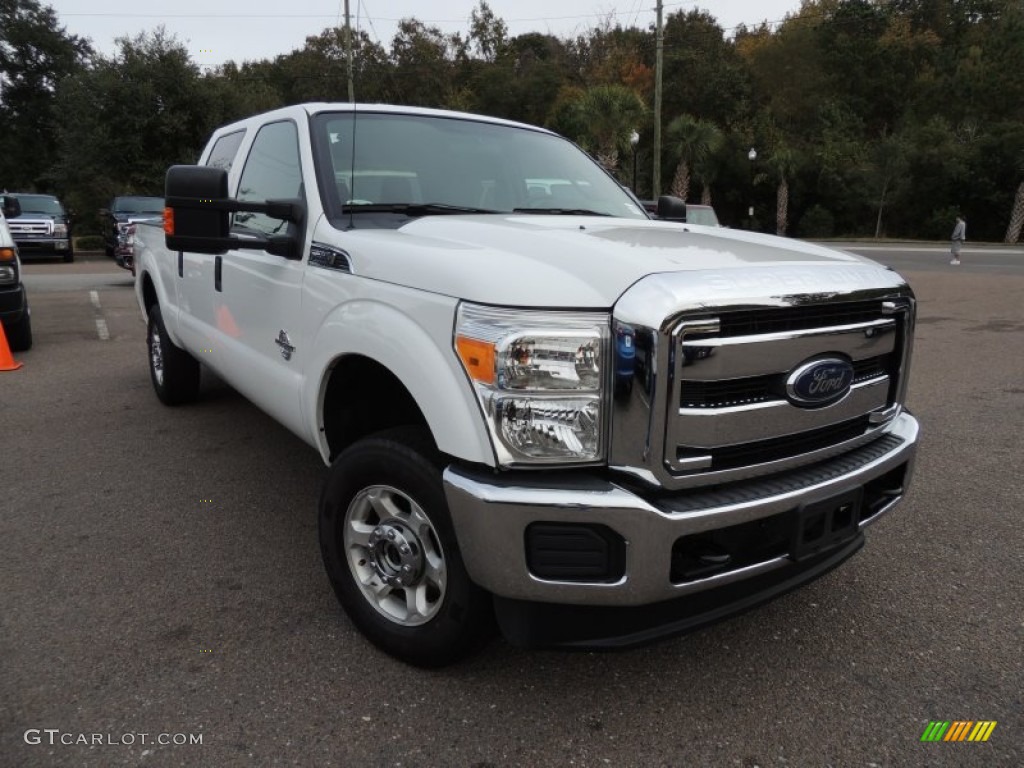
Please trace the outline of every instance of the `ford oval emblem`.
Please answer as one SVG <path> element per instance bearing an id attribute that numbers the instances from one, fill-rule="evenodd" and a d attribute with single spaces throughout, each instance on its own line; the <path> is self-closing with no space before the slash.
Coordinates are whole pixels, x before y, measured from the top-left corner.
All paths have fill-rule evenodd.
<path id="1" fill-rule="evenodd" d="M 829 404 L 839 400 L 849 392 L 854 376 L 854 367 L 848 360 L 837 358 L 820 358 L 802 364 L 792 371 L 786 382 L 787 396 L 795 405 L 808 406 L 820 406 Z"/>

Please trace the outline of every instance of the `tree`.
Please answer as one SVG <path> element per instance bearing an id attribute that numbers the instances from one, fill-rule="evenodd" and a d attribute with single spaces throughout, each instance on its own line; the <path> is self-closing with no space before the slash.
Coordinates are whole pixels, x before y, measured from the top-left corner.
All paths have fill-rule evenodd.
<path id="1" fill-rule="evenodd" d="M 794 172 L 796 160 L 795 152 L 780 138 L 776 139 L 765 161 L 771 177 L 776 182 L 776 235 L 785 236 L 788 230 L 789 214 L 789 182 Z"/>
<path id="2" fill-rule="evenodd" d="M 88 68 L 61 84 L 57 98 L 61 111 L 75 117 L 61 122 L 59 131 L 60 157 L 57 174 L 63 187 L 73 189 L 72 204 L 79 209 L 95 210 L 112 194 L 160 194 L 168 165 L 195 162 L 210 133 L 222 118 L 216 96 L 183 43 L 160 29 L 131 38 L 119 38 L 117 54 L 112 58 L 96 57 Z"/>
<path id="3" fill-rule="evenodd" d="M 607 169 L 613 171 L 618 168 L 619 152 L 629 145 L 629 137 L 645 117 L 646 109 L 641 99 L 635 92 L 621 85 L 603 85 L 590 88 L 583 92 L 577 105 L 585 132 L 581 139 L 583 145 L 594 150 L 598 161 Z"/>
<path id="4" fill-rule="evenodd" d="M 670 189 L 671 194 L 685 201 L 688 200 L 691 177 L 694 168 L 703 164 L 706 158 L 717 150 L 722 141 L 721 131 L 713 124 L 707 121 L 697 119 L 691 115 L 683 114 L 673 120 L 666 130 L 669 154 L 675 159 L 676 169 Z"/>
<path id="5" fill-rule="evenodd" d="M 667 16 L 664 31 L 664 84 L 663 97 L 664 115 L 690 114 L 727 128 L 741 119 L 749 104 L 750 76 L 733 43 L 725 38 L 724 32 L 708 11 L 694 10 L 686 13 L 678 12 Z"/>
<path id="6" fill-rule="evenodd" d="M 469 39 L 479 56 L 486 61 L 493 62 L 503 52 L 508 40 L 508 28 L 504 21 L 495 16 L 486 0 L 480 0 L 479 7 L 472 10 L 470 18 L 470 24 Z"/>
<path id="7" fill-rule="evenodd" d="M 450 96 L 458 90 L 455 84 L 456 65 L 468 58 L 466 42 L 457 34 L 445 35 L 438 27 L 428 27 L 415 19 L 403 19 L 398 24 L 398 28 L 391 45 L 391 58 L 395 71 L 395 88 L 398 102 L 406 104 L 433 107 L 447 107 Z"/>
<path id="8" fill-rule="evenodd" d="M 1004 241 L 1010 244 L 1016 243 L 1019 239 L 1024 225 L 1024 151 L 1022 151 L 1018 157 L 1017 170 L 1021 180 L 1017 188 Z"/>
<path id="9" fill-rule="evenodd" d="M 873 178 L 875 187 L 878 191 L 877 215 L 874 237 L 879 238 L 883 234 L 883 214 L 889 192 L 905 175 L 908 165 L 906 143 L 902 136 L 885 133 L 874 146 L 869 171 Z"/>
<path id="10" fill-rule="evenodd" d="M 52 8 L 40 6 L 37 0 L 0 0 L 0 125 L 2 129 L 4 150 L 0 152 L 0 184 L 10 189 L 50 189 L 53 185 L 53 168 L 56 157 L 56 124 L 61 117 L 55 111 L 55 90 L 58 84 L 79 71 L 92 50 L 87 40 L 70 34 L 60 25 Z"/>

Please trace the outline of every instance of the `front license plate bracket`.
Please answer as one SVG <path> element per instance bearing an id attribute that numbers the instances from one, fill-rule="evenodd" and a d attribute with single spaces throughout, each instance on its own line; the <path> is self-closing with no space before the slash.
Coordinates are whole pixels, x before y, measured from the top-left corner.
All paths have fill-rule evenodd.
<path id="1" fill-rule="evenodd" d="M 798 561 L 811 557 L 848 541 L 857 535 L 864 489 L 859 487 L 820 501 L 805 505 L 798 510 L 791 551 L 792 557 Z"/>

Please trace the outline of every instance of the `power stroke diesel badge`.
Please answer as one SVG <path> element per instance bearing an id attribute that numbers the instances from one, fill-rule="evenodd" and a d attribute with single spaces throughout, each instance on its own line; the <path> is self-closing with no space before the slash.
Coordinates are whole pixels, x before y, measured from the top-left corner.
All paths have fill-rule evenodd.
<path id="1" fill-rule="evenodd" d="M 854 368 L 850 361 L 839 358 L 819 358 L 802 364 L 792 371 L 786 382 L 786 390 L 788 398 L 793 404 L 806 407 L 821 406 L 835 402 L 844 397 L 849 391 L 854 377 Z"/>

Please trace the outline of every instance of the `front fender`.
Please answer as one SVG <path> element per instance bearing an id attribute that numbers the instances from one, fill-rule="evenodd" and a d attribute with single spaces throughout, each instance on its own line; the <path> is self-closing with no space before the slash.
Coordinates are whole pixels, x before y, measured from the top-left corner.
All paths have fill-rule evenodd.
<path id="1" fill-rule="evenodd" d="M 452 300 L 431 295 L 416 308 L 416 319 L 391 305 L 374 300 L 352 300 L 334 309 L 315 333 L 311 347 L 314 351 L 302 397 L 302 410 L 310 415 L 310 431 L 325 462 L 329 462 L 329 450 L 322 417 L 330 373 L 337 361 L 353 353 L 371 359 L 388 369 L 408 390 L 426 419 L 438 448 L 444 453 L 471 462 L 495 466 L 496 460 L 477 400 L 451 346 L 455 306 Z"/>

